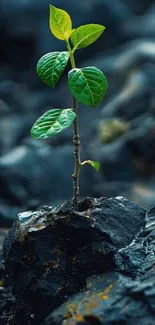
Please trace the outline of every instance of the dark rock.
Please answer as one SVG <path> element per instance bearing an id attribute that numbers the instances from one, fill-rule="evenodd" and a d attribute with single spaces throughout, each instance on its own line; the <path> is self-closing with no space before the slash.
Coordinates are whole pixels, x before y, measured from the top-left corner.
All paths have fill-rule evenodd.
<path id="1" fill-rule="evenodd" d="M 155 118 L 147 115 L 142 115 L 141 117 L 134 119 L 130 122 L 130 128 L 125 134 L 120 137 L 115 139 L 110 143 L 103 143 L 103 144 L 95 139 L 90 145 L 90 152 L 95 145 L 95 156 L 98 161 L 100 161 L 106 180 L 113 181 L 119 181 L 130 182 L 139 178 L 140 176 L 143 177 L 143 182 L 146 178 L 154 176 L 155 153 L 154 140 Z"/>
<path id="2" fill-rule="evenodd" d="M 124 81 L 133 75 L 131 74 L 136 75 L 138 71 L 144 78 L 141 82 L 145 81 L 144 70 L 140 68 L 142 68 L 145 64 L 149 63 L 153 63 L 152 68 L 154 70 L 155 55 L 154 53 L 155 43 L 153 39 L 148 40 L 146 39 L 138 39 L 126 42 L 122 45 L 115 51 L 108 53 L 102 52 L 94 57 L 93 64 L 104 72 L 108 79 L 108 84 L 110 88 L 108 88 L 114 95 L 114 91 L 120 91 L 120 87 L 124 87 Z M 131 95 L 140 88 L 138 83 L 135 90 L 133 86 L 128 94 Z M 87 60 L 82 64 L 86 66 L 91 64 L 92 60 Z M 106 97 L 111 98 L 108 91 Z M 140 78 L 138 81 L 138 74 L 137 76 L 137 80 L 140 84 Z M 127 92 L 123 95 L 127 98 Z M 104 106 L 103 111 L 104 113 Z"/>
<path id="3" fill-rule="evenodd" d="M 15 113 L 15 112 L 21 115 L 21 113 L 29 108 L 29 99 L 28 95 L 30 96 L 30 93 L 28 94 L 28 89 L 24 85 L 16 83 L 16 82 L 10 79 L 5 79 L 0 82 L 0 97 L 9 107 L 8 113 L 9 112 L 13 114 Z"/>
<path id="4" fill-rule="evenodd" d="M 148 110 L 148 94 L 150 90 L 149 78 L 145 73 L 140 71 L 141 72 L 136 72 L 131 74 L 123 87 L 116 96 L 113 96 L 112 100 L 109 101 L 102 111 L 102 115 L 104 118 L 107 117 L 122 117 L 127 120 L 131 120 L 136 117 L 147 112 Z"/>
<path id="5" fill-rule="evenodd" d="M 102 171 L 106 181 L 114 181 L 112 182 L 119 181 L 130 182 L 134 179 L 135 175 L 134 167 L 132 165 L 132 156 L 130 152 L 127 147 L 126 138 L 126 136 L 124 136 L 119 138 L 115 141 L 109 144 L 102 144 L 96 139 L 95 138 L 89 146 L 89 150 L 91 153 L 93 148 L 93 154 L 96 158 L 97 161 L 100 161 Z M 101 186 L 103 187 L 104 186 L 101 182 Z"/>
<path id="6" fill-rule="evenodd" d="M 147 38 L 145 37 L 152 38 L 150 37 L 154 38 L 154 34 L 153 31 L 155 27 L 154 17 L 155 11 L 155 5 L 153 2 L 152 4 L 144 14 L 139 17 L 140 16 L 133 15 L 132 19 L 130 19 L 130 22 L 128 21 L 127 20 L 125 24 L 123 30 L 126 39 L 127 37 L 131 38 L 136 38 L 140 37 Z"/>
<path id="7" fill-rule="evenodd" d="M 148 176 L 152 175 L 154 172 L 155 156 L 154 152 L 155 152 L 154 140 L 155 128 L 155 121 L 152 117 L 145 119 L 139 125 L 139 127 L 128 134 L 126 143 L 129 151 L 132 155 L 134 163 L 135 163 L 135 168 L 140 172 L 141 170 L 141 174 Z"/>
<path id="8" fill-rule="evenodd" d="M 116 282 L 118 275 L 113 272 L 110 273 L 97 275 L 92 277 L 87 278 L 86 287 L 79 293 L 75 295 L 65 303 L 61 305 L 61 306 L 48 316 L 46 320 L 42 323 L 45 325 L 58 324 L 62 324 L 64 320 L 67 324 L 71 324 L 71 323 L 75 324 L 80 322 L 82 324 L 90 324 L 94 325 L 101 324 L 100 312 L 101 308 L 105 308 L 108 302 L 107 297 L 111 294 L 113 290 L 111 284 L 112 282 Z"/>
<path id="9" fill-rule="evenodd" d="M 7 201 L 1 200 L 0 203 L 0 221 L 1 227 L 8 227 L 12 224 L 16 217 L 17 213 L 19 213 L 19 208 L 17 207 L 9 206 Z"/>
<path id="10" fill-rule="evenodd" d="M 31 146 L 25 145 L 18 147 L 1 157 L 0 162 L 0 172 L 1 184 L 3 184 L 3 188 L 1 194 L 2 197 L 9 198 L 9 201 L 15 204 L 24 205 L 31 199 L 39 200 L 41 204 L 45 204 L 54 198 L 61 199 L 62 195 L 68 196 L 72 193 L 67 193 L 66 188 L 71 188 L 71 171 L 73 168 L 72 148 L 68 146 L 68 147 L 57 149 L 51 148 L 51 147 L 40 142 L 38 145 Z M 62 169 L 68 167 L 68 172 L 64 173 Z M 64 183 L 66 187 L 64 189 Z"/>
<path id="11" fill-rule="evenodd" d="M 112 194 L 113 198 L 115 196 L 121 196 L 129 198 L 129 196 L 131 201 L 135 202 L 137 201 L 132 198 L 131 200 L 131 194 L 133 187 L 133 183 L 129 182 L 120 181 L 112 181 L 104 180 L 104 181 L 101 185 L 100 183 L 96 185 L 94 190 L 96 194 L 96 197 L 100 197 L 101 195 L 107 197 L 111 197 Z M 141 206 L 143 206 L 142 204 Z"/>
<path id="12" fill-rule="evenodd" d="M 101 184 L 97 184 L 95 187 L 94 191 L 97 197 L 103 196 L 103 195 L 107 197 L 111 197 L 111 193 L 113 196 L 120 195 L 118 196 L 123 196 L 134 202 L 135 202 L 146 209 L 150 209 L 155 203 L 154 189 L 155 179 L 154 177 L 152 177 L 148 179 L 139 180 L 131 182 L 130 181 L 126 182 L 122 181 L 121 182 L 117 181 L 110 181 L 106 180 Z"/>
<path id="13" fill-rule="evenodd" d="M 28 212 L 20 214 L 17 220 L 9 232 L 4 244 L 4 254 L 6 270 L 11 280 L 12 284 L 13 293 L 17 299 L 14 316 L 14 322 L 20 323 L 22 317 L 22 324 L 29 324 L 31 317 L 31 313 L 35 315 L 32 323 L 37 324 L 46 317 L 51 310 L 57 307 L 68 298 L 72 294 L 77 292 L 85 286 L 87 277 L 111 270 L 115 268 L 113 259 L 117 251 L 130 243 L 140 229 L 144 224 L 145 210 L 133 203 L 121 197 L 107 199 L 103 198 L 97 199 L 87 199 L 79 204 L 79 212 L 73 212 L 72 207 L 69 202 L 62 204 L 57 208 L 49 208 L 43 209 L 37 212 Z"/>
<path id="14" fill-rule="evenodd" d="M 151 5 L 154 1 L 155 0 L 142 0 L 140 3 L 139 0 L 127 0 L 125 1 L 129 7 L 134 13 L 140 15 L 138 14 L 143 14 Z"/>
<path id="15" fill-rule="evenodd" d="M 154 207 L 146 213 L 146 223 L 139 233 L 130 245 L 117 251 L 115 255 L 115 261 L 117 269 L 117 272 L 113 271 L 105 274 L 101 274 L 87 279 L 87 284 L 82 292 L 74 296 L 67 302 L 51 313 L 43 323 L 43 325 L 57 325 L 65 323 L 66 324 L 85 324 L 90 325 L 95 324 L 118 325 L 130 325 L 134 323 L 140 325 L 153 325 L 155 320 L 155 270 L 154 266 L 155 246 L 155 209 Z"/>
<path id="16" fill-rule="evenodd" d="M 0 142 L 0 152 L 3 153 L 3 154 L 8 152 L 9 150 L 18 145 L 25 136 L 25 134 L 29 133 L 29 132 L 31 128 L 31 124 L 32 124 L 29 116 L 12 114 L 13 115 L 10 114 L 9 116 L 5 116 L 1 117 L 0 124 L 1 133 Z M 4 135 L 5 133 L 5 137 Z"/>
<path id="17" fill-rule="evenodd" d="M 12 294 L 11 292 L 11 288 L 9 285 L 5 270 L 5 268 L 3 258 L 2 249 L 3 241 L 6 236 L 7 232 L 7 230 L 0 228 L 0 324 L 5 325 L 7 325 L 9 320 L 9 316 L 11 315 L 13 306 L 15 301 L 15 299 Z"/>
<path id="18" fill-rule="evenodd" d="M 3 228 L 0 228 L 0 279 L 2 279 L 4 277 L 5 269 L 4 265 L 3 254 L 2 250 L 3 244 L 4 239 L 7 233 L 7 230 Z"/>
<path id="19" fill-rule="evenodd" d="M 154 265 L 154 243 L 155 237 L 154 239 L 155 232 L 154 227 L 155 229 L 155 207 L 152 207 L 146 214 L 146 224 L 145 228 L 141 231 L 133 242 L 129 246 L 124 249 L 121 249 L 118 254 L 118 256 L 116 253 L 116 263 L 119 267 L 120 270 L 129 275 L 134 277 L 139 275 L 139 272 L 145 279 L 145 275 L 149 275 L 150 271 Z"/>
<path id="20" fill-rule="evenodd" d="M 152 308 L 151 297 L 154 302 L 154 289 L 151 289 L 153 283 L 152 278 L 149 283 L 142 284 L 127 277 L 112 273 L 106 277 L 102 275 L 89 280 L 87 286 L 83 292 L 75 296 L 66 303 L 49 315 L 42 325 L 57 325 L 65 323 L 68 324 L 79 324 L 79 320 L 83 324 L 95 325 L 99 324 L 114 325 L 129 325 L 135 322 L 139 325 L 154 325 L 154 308 Z"/>
<path id="21" fill-rule="evenodd" d="M 11 292 L 11 288 L 8 286 L 0 286 L 0 324 L 3 325 L 7 325 L 10 317 L 11 316 L 13 307 L 15 302 L 15 298 L 13 296 Z"/>

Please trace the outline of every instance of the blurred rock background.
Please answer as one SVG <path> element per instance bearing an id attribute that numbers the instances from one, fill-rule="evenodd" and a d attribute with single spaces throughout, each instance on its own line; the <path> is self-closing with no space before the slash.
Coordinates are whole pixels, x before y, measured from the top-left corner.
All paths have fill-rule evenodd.
<path id="1" fill-rule="evenodd" d="M 78 67 L 90 65 L 95 65 L 103 71 L 107 77 L 109 86 L 107 95 L 99 107 L 94 109 L 80 105 L 81 160 L 88 159 L 100 161 L 101 168 L 98 174 L 91 167 L 87 166 L 82 169 L 80 181 L 81 191 L 81 196 L 109 196 L 122 195 L 149 209 L 155 202 L 155 59 L 155 4 L 153 0 L 80 0 L 76 1 L 64 0 L 1 0 L 0 5 L 0 41 L 1 45 L 0 56 L 0 218 L 0 227 L 8 227 L 16 217 L 18 212 L 30 209 L 35 209 L 43 205 L 54 205 L 72 197 L 72 177 L 73 169 L 72 128 L 68 129 L 57 136 L 45 141 L 37 141 L 31 138 L 30 133 L 31 126 L 38 117 L 48 109 L 71 107 L 71 97 L 67 88 L 67 71 L 63 75 L 54 91 L 41 83 L 35 71 L 37 60 L 44 54 L 50 51 L 61 50 L 65 48 L 63 42 L 56 40 L 50 32 L 48 25 L 49 3 L 68 11 L 72 18 L 74 27 L 91 22 L 102 24 L 106 26 L 106 30 L 97 42 L 85 49 L 76 52 L 76 58 Z"/>

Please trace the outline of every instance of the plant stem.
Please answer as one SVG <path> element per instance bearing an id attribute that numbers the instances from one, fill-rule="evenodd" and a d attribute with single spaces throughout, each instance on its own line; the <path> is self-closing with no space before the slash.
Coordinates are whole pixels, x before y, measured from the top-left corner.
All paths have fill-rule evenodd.
<path id="1" fill-rule="evenodd" d="M 73 209 L 76 211 L 78 211 L 78 205 L 79 187 L 79 174 L 81 165 L 80 156 L 80 140 L 78 122 L 78 104 L 77 100 L 73 97 L 73 111 L 75 112 L 76 116 L 73 123 L 74 134 L 73 137 L 74 155 L 75 164 L 74 171 L 73 176 L 72 174 L 73 180 Z M 70 60 L 72 69 L 76 68 L 74 57 L 74 55 L 72 51 L 68 40 L 66 43 L 66 45 L 68 50 L 70 54 Z"/>

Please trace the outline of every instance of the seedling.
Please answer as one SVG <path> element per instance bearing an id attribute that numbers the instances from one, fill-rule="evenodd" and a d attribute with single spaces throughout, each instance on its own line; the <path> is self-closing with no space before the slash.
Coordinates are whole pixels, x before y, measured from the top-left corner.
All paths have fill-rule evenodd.
<path id="1" fill-rule="evenodd" d="M 49 23 L 52 34 L 58 39 L 66 43 L 67 51 L 57 52 L 59 51 L 48 53 L 41 57 L 37 64 L 37 72 L 41 80 L 50 87 L 54 88 L 66 67 L 69 60 L 71 64 L 71 69 L 68 74 L 68 83 L 69 89 L 73 97 L 73 103 L 71 108 L 62 109 L 58 108 L 50 110 L 45 113 L 36 121 L 31 130 L 31 135 L 37 139 L 45 139 L 55 135 L 67 128 L 73 124 L 74 134 L 73 139 L 75 166 L 73 176 L 73 206 L 74 210 L 78 211 L 79 179 L 79 175 L 81 167 L 86 164 L 89 164 L 98 171 L 100 166 L 99 162 L 88 160 L 81 162 L 80 157 L 80 140 L 78 124 L 78 102 L 95 108 L 102 100 L 107 90 L 107 81 L 102 71 L 94 66 L 91 66 L 83 68 L 76 68 L 75 59 L 74 57 L 75 51 L 87 47 L 97 40 L 104 31 L 105 27 L 98 24 L 91 24 L 83 25 L 73 30 L 71 18 L 67 12 L 50 5 L 50 14 Z"/>

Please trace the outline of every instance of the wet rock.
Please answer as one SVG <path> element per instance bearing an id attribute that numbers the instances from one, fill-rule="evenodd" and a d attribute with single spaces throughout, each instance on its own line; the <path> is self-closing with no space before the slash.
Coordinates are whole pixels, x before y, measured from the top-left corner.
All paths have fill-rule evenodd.
<path id="1" fill-rule="evenodd" d="M 116 138 L 116 132 L 112 142 L 112 136 L 114 136 L 114 131 L 109 130 L 109 133 L 107 134 L 103 132 L 100 136 L 102 141 L 103 142 L 103 136 L 105 140 L 111 138 L 111 143 L 101 143 L 96 137 L 89 146 L 90 153 L 92 150 L 94 146 L 95 148 L 93 153 L 97 160 L 101 162 L 101 167 L 107 181 L 129 182 L 134 181 L 140 181 L 140 176 L 143 180 L 143 182 L 149 181 L 149 177 L 153 177 L 154 173 L 155 156 L 154 154 L 155 150 L 154 145 L 155 120 L 153 116 L 148 116 L 150 115 L 146 114 L 138 117 L 130 121 L 130 129 L 120 136 Z M 99 123 L 98 132 L 101 132 Z M 102 188 L 105 185 L 101 184 Z"/>
<path id="2" fill-rule="evenodd" d="M 153 1 L 154 0 L 142 0 L 140 3 L 139 0 L 126 0 L 126 2 L 129 7 L 134 13 L 140 15 L 138 14 L 142 14 L 152 5 Z"/>
<path id="3" fill-rule="evenodd" d="M 108 83 L 110 88 L 107 88 L 114 94 L 114 90 L 120 90 L 120 87 L 124 86 L 124 81 L 133 74 L 139 71 L 144 75 L 144 69 L 140 69 L 147 63 L 153 63 L 152 68 L 154 70 L 155 55 L 154 53 L 155 43 L 153 39 L 148 40 L 146 39 L 138 39 L 134 40 L 124 43 L 124 44 L 117 48 L 117 50 L 109 54 L 102 52 L 94 57 L 93 64 L 104 72 L 108 79 Z M 134 87 L 130 89 L 130 95 L 140 88 L 138 84 L 136 88 L 134 91 Z M 85 65 L 90 65 L 91 61 L 88 60 L 83 63 Z M 111 96 L 109 96 L 108 92 L 106 96 L 111 99 Z M 145 76 L 144 79 L 145 81 Z M 137 80 L 138 82 L 138 77 Z M 103 110 L 104 112 L 104 107 Z"/>
<path id="4" fill-rule="evenodd" d="M 138 180 L 141 184 L 144 181 L 147 189 L 146 181 L 148 181 L 148 192 L 149 190 L 149 183 L 154 174 L 154 128 L 155 124 L 153 99 L 154 77 L 155 70 L 154 65 L 155 58 L 153 52 L 154 42 L 137 40 L 123 45 L 120 51 L 116 55 L 104 57 L 99 61 L 99 57 L 96 62 L 99 63 L 99 68 L 109 74 L 110 78 L 109 82 L 110 86 L 109 94 L 113 92 L 113 96 L 108 97 L 101 112 L 102 122 L 99 119 L 94 122 L 94 129 L 95 137 L 89 145 L 89 151 L 93 153 L 97 160 L 101 162 L 101 170 L 103 173 L 107 187 L 103 185 L 104 179 L 101 184 L 97 184 L 99 195 L 107 194 L 110 190 L 111 183 L 114 187 L 116 182 L 123 182 L 127 185 L 130 181 L 134 193 L 134 185 Z M 130 127 L 121 136 L 113 130 L 111 124 L 109 128 L 108 121 L 115 121 L 118 120 L 124 125 Z M 146 207 L 150 206 L 150 200 L 154 205 L 155 201 L 152 202 L 152 193 L 150 198 L 146 203 Z M 120 186 L 117 190 L 119 194 L 124 194 Z M 125 195 L 129 198 L 131 198 L 130 192 L 126 192 Z M 106 133 L 106 122 L 108 125 L 108 133 Z M 101 135 L 101 122 L 103 126 L 103 131 Z M 111 195 L 116 194 L 112 189 Z M 142 195 L 140 202 L 143 201 Z"/>
<path id="5" fill-rule="evenodd" d="M 13 293 L 17 299 L 14 317 L 14 321 L 24 324 L 31 323 L 31 313 L 35 315 L 32 323 L 37 324 L 46 317 L 51 310 L 57 307 L 74 293 L 83 288 L 88 277 L 94 275 L 114 269 L 113 259 L 117 251 L 130 243 L 140 229 L 144 224 L 145 210 L 133 203 L 121 197 L 107 199 L 103 198 L 97 199 L 87 199 L 81 202 L 79 206 L 79 212 L 73 212 L 71 203 L 67 202 L 56 208 L 51 207 L 43 209 L 37 212 L 30 212 L 19 214 L 18 218 L 9 232 L 4 244 L 4 256 L 6 269 L 12 282 Z M 38 308 L 41 304 L 42 308 Z"/>
<path id="6" fill-rule="evenodd" d="M 93 156 L 95 156 L 97 161 L 100 161 L 101 165 L 100 169 L 105 179 L 101 182 L 94 184 L 94 191 L 97 196 L 109 196 L 122 195 L 148 208 L 155 203 L 154 196 L 154 169 L 155 159 L 154 136 L 155 122 L 154 117 L 148 114 L 144 114 L 132 120 L 129 122 L 130 127 L 129 130 L 117 138 L 115 133 L 111 133 L 115 131 L 108 130 L 108 134 L 106 133 L 106 129 L 102 131 L 102 137 L 99 141 L 97 133 L 101 132 L 100 128 L 101 126 L 100 122 L 95 137 L 89 145 L 89 149 L 90 153 L 93 152 Z M 111 143 L 103 143 L 103 137 L 109 141 L 110 138 Z M 103 125 L 106 124 L 106 120 L 103 120 Z M 112 136 L 115 136 L 112 142 Z"/>
<path id="7" fill-rule="evenodd" d="M 133 16 L 131 20 L 126 22 L 124 26 L 123 30 L 125 37 L 133 38 L 142 37 L 154 38 L 154 34 L 153 32 L 155 25 L 154 18 L 155 10 L 155 6 L 153 2 L 152 1 L 152 6 L 150 6 L 146 12 L 142 15 L 138 16 Z"/>
<path id="8" fill-rule="evenodd" d="M 11 79 L 5 79 L 1 81 L 0 82 L 0 97 L 8 106 L 8 113 L 16 113 L 20 114 L 27 111 L 29 107 L 29 97 L 31 97 L 30 92 L 29 92 L 27 87 L 21 84 L 16 83 L 16 82 Z M 1 111 L 0 113 L 2 116 L 3 111 Z"/>
<path id="9" fill-rule="evenodd" d="M 108 143 L 112 142 L 116 139 L 124 134 L 129 131 L 130 127 L 130 124 L 125 122 L 118 119 L 109 119 L 105 120 L 101 120 L 99 124 L 98 130 L 99 138 L 100 139 L 102 143 Z"/>
<path id="10" fill-rule="evenodd" d="M 104 196 L 109 197 L 119 195 L 119 196 L 123 196 L 143 207 L 146 209 L 149 209 L 154 205 L 155 201 L 154 192 L 154 188 L 155 178 L 153 177 L 152 177 L 148 179 L 139 180 L 131 182 L 130 181 L 126 182 L 122 181 L 110 181 L 106 180 L 101 184 L 97 184 L 95 187 L 94 191 L 96 195 L 96 197 Z"/>
<path id="11" fill-rule="evenodd" d="M 151 272 L 153 275 L 154 261 L 154 255 L 155 247 L 154 249 L 155 233 L 155 207 L 152 207 L 146 214 L 146 223 L 145 228 L 141 230 L 141 231 L 133 242 L 129 246 L 124 249 L 121 249 L 118 254 L 118 256 L 116 253 L 116 264 L 118 265 L 119 269 L 123 271 L 123 273 L 125 273 L 133 277 L 138 276 L 139 276 L 139 272 L 142 277 L 143 277 L 147 279 L 147 277 L 151 277 Z M 128 263 L 124 262 L 128 260 Z"/>
<path id="12" fill-rule="evenodd" d="M 0 152 L 4 154 L 5 153 L 6 153 L 11 149 L 17 146 L 25 136 L 25 134 L 28 134 L 30 130 L 32 124 L 29 116 L 23 115 L 20 116 L 15 114 L 9 114 L 9 115 L 1 117 L 0 124 L 1 133 L 0 142 Z"/>
<path id="13" fill-rule="evenodd" d="M 13 296 L 11 292 L 11 288 L 8 286 L 2 286 L 1 284 L 0 289 L 0 324 L 3 325 L 7 325 L 9 321 L 10 315 L 11 317 L 13 307 L 15 302 L 15 298 Z"/>
<path id="14" fill-rule="evenodd" d="M 114 139 L 112 143 L 106 144 L 102 144 L 98 142 L 98 146 L 96 146 L 95 151 L 96 158 L 100 161 L 107 180 L 114 181 L 121 181 L 128 182 L 131 180 L 139 180 L 139 177 L 142 177 L 145 182 L 149 177 L 153 177 L 154 173 L 155 156 L 154 154 L 155 150 L 154 145 L 154 137 L 155 121 L 154 117 L 143 115 L 136 119 L 133 119 L 130 123 L 130 128 L 125 134 L 118 138 Z M 127 174 L 123 174 L 124 171 Z"/>
<path id="15" fill-rule="evenodd" d="M 118 275 L 112 272 L 111 274 L 102 274 L 87 278 L 86 287 L 79 293 L 75 295 L 65 303 L 63 304 L 46 318 L 46 319 L 43 323 L 43 325 L 59 324 L 63 324 L 65 322 L 68 324 L 75 324 L 79 322 L 82 324 L 101 324 L 101 315 L 100 310 L 102 305 L 102 309 L 107 305 L 109 296 L 113 290 L 111 285 L 112 281 L 116 281 L 118 279 Z"/>
<path id="16" fill-rule="evenodd" d="M 121 324 L 126 325 L 130 325 L 134 322 L 139 325 L 153 325 L 155 318 L 155 270 L 154 266 L 155 248 L 155 209 L 154 207 L 146 213 L 146 223 L 139 233 L 130 245 L 117 251 L 115 255 L 115 260 L 117 271 L 110 272 L 96 276 L 87 279 L 87 284 L 82 292 L 74 296 L 67 302 L 51 313 L 43 323 L 43 325 L 76 324 L 80 323 L 89 325 L 94 324 L 116 325 Z"/>
<path id="17" fill-rule="evenodd" d="M 0 324 L 4 325 L 8 325 L 7 324 L 9 320 L 9 316 L 11 315 L 13 306 L 15 301 L 15 296 L 14 298 L 11 292 L 11 288 L 9 285 L 5 270 L 3 258 L 2 249 L 4 238 L 6 237 L 7 233 L 7 229 L 4 229 L 0 228 Z"/>
<path id="18" fill-rule="evenodd" d="M 117 139 L 114 142 L 106 144 L 103 144 L 96 139 L 95 138 L 89 146 L 89 151 L 92 152 L 92 148 L 94 148 L 93 150 L 93 154 L 98 162 L 99 160 L 101 164 L 101 168 L 100 168 L 103 173 L 105 177 L 105 181 L 122 182 L 122 181 L 126 182 L 130 182 L 134 179 L 135 175 L 135 171 L 133 166 L 132 163 L 132 156 L 130 152 L 127 147 L 126 138 L 125 136 Z M 99 188 L 99 185 L 104 186 L 101 182 L 98 186 Z"/>
<path id="19" fill-rule="evenodd" d="M 149 117 L 145 119 L 139 125 L 139 127 L 128 134 L 127 141 L 127 146 L 130 153 L 132 154 L 134 166 L 138 173 L 148 177 L 154 174 L 154 168 L 155 158 L 154 151 L 155 153 L 154 143 L 155 123 L 154 119 L 150 117 L 149 119 Z"/>
<path id="20" fill-rule="evenodd" d="M 8 227 L 12 224 L 16 217 L 17 213 L 19 213 L 19 208 L 17 207 L 8 205 L 8 202 L 4 200 L 1 199 L 0 202 L 0 223 L 1 227 Z"/>
<path id="21" fill-rule="evenodd" d="M 148 112 L 149 98 L 151 81 L 150 80 L 150 76 L 149 76 L 143 72 L 139 71 L 135 73 L 131 73 L 122 89 L 121 89 L 117 95 L 112 98 L 103 109 L 101 113 L 103 118 L 108 117 L 122 117 L 127 120 L 131 120 L 143 114 Z"/>
<path id="22" fill-rule="evenodd" d="M 1 183 L 5 185 L 3 185 L 3 190 L 1 194 L 5 199 L 9 197 L 10 201 L 17 204 L 23 205 L 31 199 L 36 199 L 42 201 L 42 204 L 45 204 L 55 196 L 59 200 L 63 194 L 63 193 L 67 195 L 66 190 L 63 186 L 61 187 L 57 181 L 59 178 L 59 182 L 65 180 L 66 188 L 70 188 L 69 183 L 71 186 L 71 178 L 67 174 L 61 173 L 62 169 L 58 164 L 62 164 L 64 169 L 68 165 L 68 174 L 71 173 L 73 163 L 71 147 L 57 149 L 57 155 L 54 149 L 49 146 L 39 142 L 37 146 L 36 144 L 30 146 L 27 145 L 18 147 L 11 151 L 7 154 L 1 157 L 0 162 L 0 173 Z M 56 189 L 57 184 L 59 189 L 59 195 Z M 53 196 L 51 192 L 53 186 Z M 56 169 L 54 172 L 54 164 Z M 51 167 L 51 166 L 53 166 L 53 172 Z M 45 203 L 45 196 L 47 201 Z M 14 181 L 16 178 L 16 182 Z"/>
<path id="23" fill-rule="evenodd" d="M 130 278 L 116 274 L 110 274 L 107 281 L 106 277 L 102 275 L 91 280 L 91 289 L 90 287 L 88 278 L 88 285 L 82 293 L 73 297 L 70 301 L 63 305 L 48 316 L 48 317 L 43 323 L 43 325 L 57 325 L 66 323 L 67 324 L 79 324 L 79 320 L 81 324 L 94 324 L 119 325 L 117 324 L 130 325 L 134 321 L 139 325 L 147 324 L 152 325 L 154 324 L 154 311 L 152 307 L 152 299 L 154 302 L 154 289 L 152 289 L 153 282 L 152 279 L 144 284 L 139 284 L 138 281 L 130 280 Z M 113 283 L 110 286 L 109 283 Z M 106 284 L 107 288 L 105 289 Z"/>

